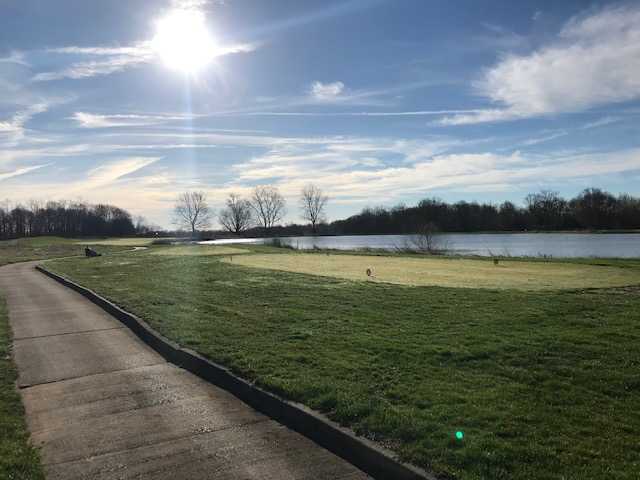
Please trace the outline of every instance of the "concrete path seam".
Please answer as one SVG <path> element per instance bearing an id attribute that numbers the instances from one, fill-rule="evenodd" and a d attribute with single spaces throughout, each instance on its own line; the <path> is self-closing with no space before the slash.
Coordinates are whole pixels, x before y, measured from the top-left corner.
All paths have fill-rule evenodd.
<path id="1" fill-rule="evenodd" d="M 83 334 L 97 332 L 101 332 L 113 330 L 117 330 L 127 328 L 123 326 L 107 328 L 73 332 L 69 332 L 47 335 L 42 335 L 22 337 L 13 337 L 14 342 L 24 340 L 29 340 L 45 338 L 62 336 L 69 335 Z"/>

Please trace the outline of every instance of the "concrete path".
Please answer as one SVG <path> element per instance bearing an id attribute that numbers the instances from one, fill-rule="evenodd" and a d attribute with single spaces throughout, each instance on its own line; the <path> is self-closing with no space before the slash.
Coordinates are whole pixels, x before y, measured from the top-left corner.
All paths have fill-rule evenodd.
<path id="1" fill-rule="evenodd" d="M 40 447 L 48 479 L 235 479 L 315 479 L 367 479 L 361 471 L 311 441 L 257 412 L 226 392 L 165 361 L 136 337 L 118 321 L 80 295 L 34 270 L 34 262 L 0 267 L 0 291 L 7 298 L 14 337 L 14 352 L 19 372 L 19 385 L 27 413 L 27 420 L 34 444 Z"/>

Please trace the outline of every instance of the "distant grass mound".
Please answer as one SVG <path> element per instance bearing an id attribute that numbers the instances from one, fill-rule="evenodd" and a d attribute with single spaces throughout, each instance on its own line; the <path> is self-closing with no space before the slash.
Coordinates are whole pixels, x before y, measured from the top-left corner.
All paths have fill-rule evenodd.
<path id="1" fill-rule="evenodd" d="M 249 250 L 225 246 L 215 246 L 193 245 L 187 246 L 176 246 L 165 248 L 154 249 L 151 253 L 152 255 L 175 256 L 199 256 L 222 255 L 232 255 L 250 253 L 247 251 Z"/>
<path id="2" fill-rule="evenodd" d="M 75 243 L 80 245 L 101 246 L 148 246 L 152 244 L 157 238 L 107 238 L 105 239 L 91 240 L 93 239 L 76 240 Z"/>
<path id="3" fill-rule="evenodd" d="M 571 263 L 529 261 L 510 261 L 500 260 L 496 266 L 491 259 L 417 258 L 390 256 L 334 255 L 292 253 L 275 255 L 249 255 L 232 259 L 234 264 L 251 267 L 300 273 L 354 280 L 365 280 L 416 286 L 442 286 L 446 287 L 532 290 L 575 289 L 617 287 L 640 284 L 640 273 L 636 270 L 616 267 Z"/>
<path id="4" fill-rule="evenodd" d="M 83 255 L 82 247 L 67 239 L 56 237 L 37 237 L 35 238 L 24 238 L 12 240 L 0 241 L 0 265 L 11 263 L 49 258 Z"/>

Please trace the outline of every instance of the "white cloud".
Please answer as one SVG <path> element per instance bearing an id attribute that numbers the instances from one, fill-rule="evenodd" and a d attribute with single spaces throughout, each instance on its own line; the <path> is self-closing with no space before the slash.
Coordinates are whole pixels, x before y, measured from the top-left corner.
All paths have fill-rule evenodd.
<path id="1" fill-rule="evenodd" d="M 9 141 L 0 145 L 5 148 L 16 145 L 17 143 L 25 138 L 25 126 L 33 116 L 48 110 L 49 104 L 45 102 L 40 103 L 36 103 L 24 109 L 17 112 L 9 119 L 2 121 L 0 119 L 0 139 L 5 139 Z"/>
<path id="2" fill-rule="evenodd" d="M 81 128 L 104 128 L 128 126 L 140 126 L 161 124 L 166 122 L 176 120 L 180 121 L 193 119 L 196 115 L 159 115 L 137 114 L 116 114 L 106 115 L 83 112 L 75 112 L 71 118 L 75 120 Z"/>
<path id="3" fill-rule="evenodd" d="M 446 114 L 469 114 L 483 112 L 483 110 L 471 109 L 465 110 L 425 110 L 403 111 L 371 111 L 349 112 L 302 112 L 290 111 L 282 112 L 264 111 L 242 112 L 235 112 L 221 113 L 220 116 L 281 116 L 336 117 L 342 116 L 345 117 L 399 117 L 406 116 L 410 117 L 415 116 L 434 116 Z"/>
<path id="4" fill-rule="evenodd" d="M 476 87 L 479 94 L 488 98 L 502 107 L 472 114 L 457 115 L 444 118 L 440 123 L 444 125 L 457 125 L 506 120 L 567 112 L 583 111 L 600 105 L 624 102 L 640 98 L 640 8 L 637 4 L 609 8 L 571 19 L 560 32 L 555 42 L 528 55 L 509 55 L 487 71 Z"/>
<path id="5" fill-rule="evenodd" d="M 31 80 L 35 82 L 43 82 L 64 79 L 80 79 L 117 73 L 126 69 L 147 64 L 157 59 L 158 55 L 154 50 L 150 41 L 144 41 L 134 45 L 124 46 L 91 46 L 87 47 L 71 46 L 45 49 L 49 53 L 90 57 L 87 60 L 76 62 L 65 68 L 59 70 L 37 73 Z M 240 43 L 242 44 L 219 45 L 212 54 L 213 58 L 233 54 L 254 52 L 260 45 L 253 43 Z"/>
<path id="6" fill-rule="evenodd" d="M 126 46 L 122 47 L 118 46 L 113 47 L 107 46 L 94 46 L 90 47 L 70 46 L 65 47 L 49 48 L 44 51 L 51 53 L 63 54 L 82 55 L 107 56 L 117 56 L 121 55 L 138 57 L 136 56 L 143 56 L 151 51 L 150 46 L 146 43 L 142 43 L 132 46 Z"/>
<path id="7" fill-rule="evenodd" d="M 161 157 L 132 157 L 119 160 L 102 165 L 93 169 L 88 172 L 86 181 L 82 182 L 82 188 L 86 190 L 90 187 L 93 188 L 106 185 L 112 183 L 121 178 L 137 171 L 159 160 Z"/>
<path id="8" fill-rule="evenodd" d="M 595 128 L 607 125 L 618 122 L 622 120 L 620 117 L 607 116 L 588 123 L 582 126 L 581 129 L 588 129 Z"/>
<path id="9" fill-rule="evenodd" d="M 32 171 L 40 169 L 48 166 L 52 164 L 41 164 L 43 165 L 38 165 L 26 167 L 19 168 L 8 172 L 0 173 L 0 181 L 10 178 L 18 176 L 23 175 Z"/>
<path id="10" fill-rule="evenodd" d="M 527 146 L 537 145 L 538 144 L 547 142 L 562 137 L 567 136 L 569 132 L 565 131 L 558 131 L 556 132 L 551 132 L 546 134 L 542 136 L 529 139 L 522 142 L 522 145 Z"/>
<path id="11" fill-rule="evenodd" d="M 345 87 L 344 83 L 340 81 L 329 83 L 324 83 L 317 81 L 311 85 L 310 92 L 311 95 L 316 101 L 327 102 L 338 100 L 343 92 Z"/>
<path id="12" fill-rule="evenodd" d="M 4 121 L 0 121 L 0 132 L 17 132 L 21 131 L 26 123 L 36 114 L 45 112 L 48 108 L 47 103 L 37 103 L 25 109 L 15 113 L 11 119 Z"/>
<path id="13" fill-rule="evenodd" d="M 12 51 L 8 57 L 4 57 L 0 58 L 0 63 L 9 63 L 16 64 L 24 66 L 30 66 L 26 61 L 22 52 Z"/>
<path id="14" fill-rule="evenodd" d="M 476 123 L 493 122 L 513 119 L 519 117 L 515 113 L 509 110 L 495 109 L 489 109 L 466 113 L 456 114 L 450 117 L 446 117 L 434 123 L 445 126 L 463 125 Z"/>
<path id="15" fill-rule="evenodd" d="M 532 155 L 522 153 L 502 154 L 490 152 L 448 153 L 457 143 L 443 144 L 402 140 L 350 139 L 350 141 L 336 144 L 274 146 L 266 152 L 234 166 L 237 175 L 225 188 L 247 188 L 254 184 L 267 182 L 276 184 L 289 199 L 294 202 L 300 188 L 311 179 L 328 193 L 336 204 L 369 204 L 373 198 L 378 202 L 400 201 L 410 195 L 428 195 L 430 191 L 447 190 L 465 192 L 492 192 L 508 189 L 525 188 L 538 183 L 541 178 L 557 181 L 588 178 L 640 171 L 640 149 L 605 153 Z M 377 155 L 371 162 L 372 151 Z"/>
<path id="16" fill-rule="evenodd" d="M 150 62 L 154 57 L 152 50 L 147 44 L 141 44 L 137 46 L 116 48 L 104 47 L 66 47 L 49 50 L 57 53 L 70 54 L 79 54 L 96 57 L 96 59 L 74 63 L 68 67 L 57 71 L 43 72 L 36 74 L 32 80 L 38 82 L 58 80 L 66 78 L 73 79 L 80 79 L 103 75 L 107 75 L 125 70 L 127 68 L 141 65 Z"/>

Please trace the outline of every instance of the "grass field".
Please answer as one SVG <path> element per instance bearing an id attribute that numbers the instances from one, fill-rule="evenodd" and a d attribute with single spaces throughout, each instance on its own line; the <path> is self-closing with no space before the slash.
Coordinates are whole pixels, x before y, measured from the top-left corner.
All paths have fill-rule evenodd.
<path id="1" fill-rule="evenodd" d="M 29 445 L 29 438 L 24 419 L 24 413 L 19 394 L 15 386 L 17 375 L 16 370 L 11 358 L 11 338 L 6 307 L 4 301 L 0 297 L 0 478 L 10 480 L 35 480 L 44 479 L 37 450 Z"/>
<path id="2" fill-rule="evenodd" d="M 75 240 L 75 243 L 79 245 L 100 246 L 117 246 L 124 247 L 147 246 L 151 245 L 157 238 L 149 238 L 135 237 L 133 238 L 116 238 L 94 239 Z"/>
<path id="3" fill-rule="evenodd" d="M 532 290 L 411 286 L 319 276 L 238 265 L 256 254 L 233 256 L 233 263 L 214 255 L 153 255 L 154 248 L 144 251 L 86 261 L 67 259 L 52 261 L 49 267 L 99 292 L 146 319 L 163 334 L 279 394 L 305 404 L 398 452 L 402 458 L 452 479 L 636 479 L 640 477 L 640 346 L 640 287 L 575 290 Z M 637 276 L 640 261 L 573 261 L 576 265 L 612 264 Z M 246 247 L 252 252 L 277 252 L 266 248 Z M 464 431 L 464 439 L 456 440 L 456 431 Z M 273 253 L 285 259 L 289 253 Z"/>
<path id="4" fill-rule="evenodd" d="M 575 263 L 511 261 L 501 260 L 497 266 L 489 259 L 461 259 L 436 257 L 408 258 L 389 256 L 339 255 L 291 253 L 278 255 L 268 254 L 237 257 L 231 261 L 239 265 L 363 281 L 375 281 L 417 286 L 440 286 L 462 288 L 519 289 L 532 290 L 557 289 L 577 289 L 640 285 L 640 269 L 632 269 L 609 266 L 588 265 Z M 371 271 L 372 277 L 367 276 L 367 270 Z"/>
<path id="5" fill-rule="evenodd" d="M 177 246 L 154 249 L 151 253 L 154 255 L 173 256 L 197 256 L 218 255 L 233 256 L 235 255 L 249 253 L 248 249 L 244 249 L 227 246 L 203 246 L 195 245 L 193 246 Z"/>
<path id="6" fill-rule="evenodd" d="M 70 256 L 83 254 L 82 247 L 67 239 L 56 237 L 43 237 L 39 238 L 11 240 L 7 241 L 0 241 L 0 265 L 25 261 L 49 258 Z"/>
<path id="7" fill-rule="evenodd" d="M 14 240 L 10 240 L 0 241 L 0 266 L 6 264 L 34 260 L 74 256 L 84 256 L 84 246 L 88 244 L 91 245 L 96 245 L 96 243 L 86 243 L 90 240 L 85 240 L 80 242 L 76 239 L 72 239 L 57 237 L 37 237 L 33 238 L 25 238 Z M 102 253 L 109 253 L 130 250 L 129 245 L 106 244 L 97 249 Z"/>

